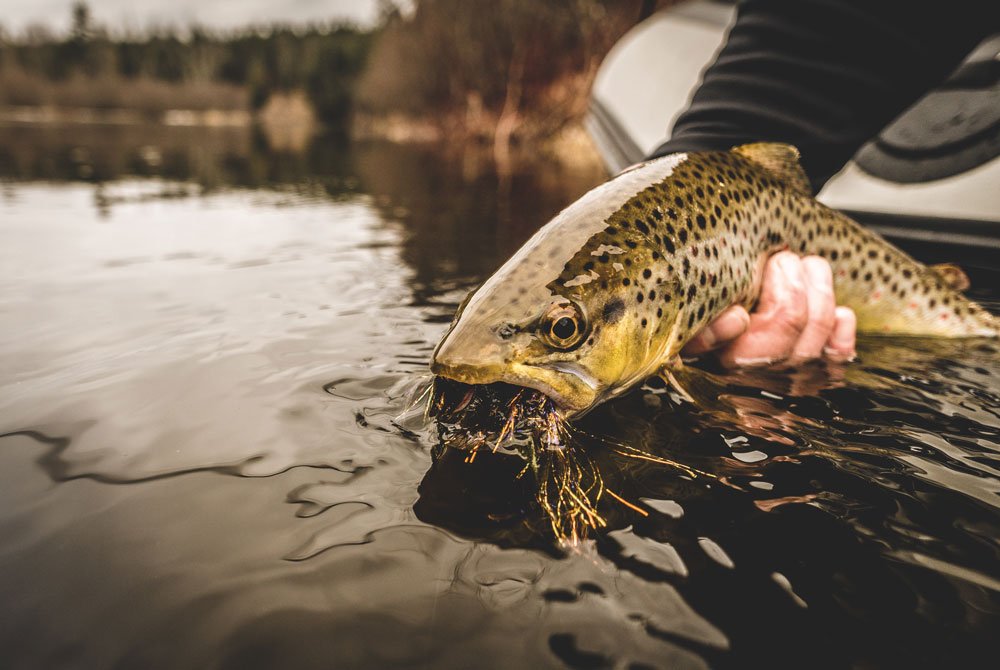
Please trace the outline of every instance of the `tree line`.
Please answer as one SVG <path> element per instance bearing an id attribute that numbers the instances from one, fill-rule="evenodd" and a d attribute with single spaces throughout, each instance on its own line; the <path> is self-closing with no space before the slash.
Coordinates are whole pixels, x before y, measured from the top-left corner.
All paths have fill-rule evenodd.
<path id="1" fill-rule="evenodd" d="M 222 32 L 196 27 L 183 31 L 172 28 L 160 28 L 132 34 L 116 34 L 92 22 L 87 4 L 79 3 L 73 7 L 73 27 L 67 35 L 55 35 L 39 27 L 16 37 L 0 37 L 0 103 L 29 105 L 47 103 L 102 107 L 184 106 L 192 109 L 260 107 L 273 92 L 299 90 L 306 92 L 320 119 L 329 124 L 342 123 L 350 111 L 354 85 L 366 62 L 375 31 L 337 23 L 290 26 L 277 25 Z M 168 99 L 150 102 L 159 94 Z"/>

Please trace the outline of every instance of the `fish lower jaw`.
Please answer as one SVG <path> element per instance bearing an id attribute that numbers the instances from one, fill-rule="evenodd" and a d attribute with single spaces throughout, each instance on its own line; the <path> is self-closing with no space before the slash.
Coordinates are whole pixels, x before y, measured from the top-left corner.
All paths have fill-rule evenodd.
<path id="1" fill-rule="evenodd" d="M 434 361 L 431 365 L 432 373 L 451 380 L 470 385 L 481 385 L 495 383 L 503 383 L 539 391 L 551 399 L 561 415 L 565 418 L 583 413 L 593 405 L 593 401 L 582 401 L 580 391 L 584 389 L 575 389 L 569 384 L 567 389 L 562 389 L 544 377 L 554 377 L 559 373 L 535 366 L 514 364 L 509 368 L 498 370 L 482 367 L 453 366 Z"/>

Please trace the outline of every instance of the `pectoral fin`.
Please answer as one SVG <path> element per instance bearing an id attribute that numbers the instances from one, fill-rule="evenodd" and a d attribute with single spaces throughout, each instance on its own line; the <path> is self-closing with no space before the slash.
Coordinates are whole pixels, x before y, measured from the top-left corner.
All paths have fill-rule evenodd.
<path id="1" fill-rule="evenodd" d="M 680 357 L 676 357 L 663 365 L 657 374 L 667 385 L 671 389 L 682 399 L 688 402 L 694 403 L 695 399 L 687 389 L 692 378 L 693 374 L 690 368 L 684 365 Z"/>

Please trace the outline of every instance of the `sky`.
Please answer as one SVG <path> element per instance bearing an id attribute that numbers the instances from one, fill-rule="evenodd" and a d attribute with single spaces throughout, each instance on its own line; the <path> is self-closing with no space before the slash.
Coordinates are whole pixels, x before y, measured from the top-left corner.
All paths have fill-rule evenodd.
<path id="1" fill-rule="evenodd" d="M 130 28 L 138 29 L 156 25 L 183 27 L 196 23 L 205 27 L 232 28 L 249 24 L 275 22 L 304 23 L 317 20 L 339 19 L 352 21 L 365 26 L 370 25 L 376 20 L 378 8 L 377 0 L 88 0 L 94 22 L 113 29 Z M 42 24 L 56 31 L 64 31 L 69 28 L 73 0 L 0 0 L 0 24 L 8 31 L 17 34 L 30 25 Z"/>

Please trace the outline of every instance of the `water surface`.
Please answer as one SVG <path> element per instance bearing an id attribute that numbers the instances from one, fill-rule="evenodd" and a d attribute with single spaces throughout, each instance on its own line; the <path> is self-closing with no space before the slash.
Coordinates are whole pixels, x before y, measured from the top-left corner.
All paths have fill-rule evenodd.
<path id="1" fill-rule="evenodd" d="M 591 413 L 582 424 L 610 486 L 647 515 L 606 500 L 609 528 L 572 550 L 553 545 L 516 458 L 482 454 L 473 462 L 436 447 L 432 431 L 410 431 L 395 421 L 460 299 L 551 215 L 601 178 L 593 173 L 544 168 L 499 179 L 476 157 L 445 157 L 413 147 L 345 144 L 323 137 L 303 154 L 275 154 L 251 134 L 203 135 L 194 130 L 0 128 L 0 339 L 0 652 L 4 667 L 124 668 L 535 667 L 988 667 L 1000 623 L 1000 359 L 995 343 L 867 339 L 854 366 L 704 375 L 694 386 L 695 405 L 651 385 Z M 599 448 L 602 439 L 627 443 L 698 472 L 626 459 Z M 995 308 L 988 275 L 972 273 L 982 299 Z"/>

